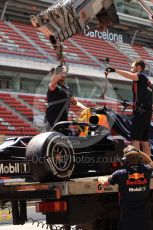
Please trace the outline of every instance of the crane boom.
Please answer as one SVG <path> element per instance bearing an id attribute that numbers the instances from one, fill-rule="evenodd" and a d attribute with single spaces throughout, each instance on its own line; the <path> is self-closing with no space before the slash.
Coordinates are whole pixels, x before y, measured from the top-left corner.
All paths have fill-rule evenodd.
<path id="1" fill-rule="evenodd" d="M 33 14 L 31 17 L 31 24 L 35 27 L 40 31 L 45 34 L 45 35 L 50 41 L 56 53 L 57 59 L 61 65 L 65 64 L 63 53 L 63 49 L 62 42 L 67 39 L 71 37 L 77 33 L 81 33 L 85 27 L 87 25 L 94 19 L 96 18 L 98 22 L 98 26 L 97 27 L 100 31 L 104 31 L 109 26 L 119 23 L 118 15 L 113 0 L 58 0 L 46 10 L 35 16 Z M 147 4 L 144 0 L 135 0 L 141 5 L 148 14 L 152 22 L 153 20 L 153 12 L 151 8 Z M 126 0 L 127 2 L 131 2 L 133 0 Z"/>

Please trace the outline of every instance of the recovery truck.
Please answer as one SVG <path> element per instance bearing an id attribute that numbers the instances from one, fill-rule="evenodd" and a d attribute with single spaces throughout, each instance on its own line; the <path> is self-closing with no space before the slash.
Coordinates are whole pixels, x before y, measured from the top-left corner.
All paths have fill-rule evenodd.
<path id="1" fill-rule="evenodd" d="M 119 158 L 119 153 L 121 154 L 124 147 L 124 141 L 120 138 L 113 138 L 106 128 L 84 123 L 61 122 L 57 124 L 52 132 L 42 133 L 34 137 L 20 137 L 8 138 L 0 146 L 0 202 L 5 203 L 9 202 L 11 206 L 14 225 L 26 224 L 27 218 L 27 202 L 31 201 L 35 201 L 36 211 L 46 215 L 46 223 L 52 230 L 56 224 L 65 225 L 60 229 L 71 229 L 71 225 L 81 225 L 80 229 L 85 229 L 83 225 L 88 225 L 95 226 L 96 222 L 100 219 L 103 227 L 102 229 L 109 229 L 108 224 L 112 226 L 113 220 L 117 222 L 116 214 L 117 206 L 117 187 L 110 186 L 105 188 L 98 184 L 97 176 L 106 175 L 107 172 L 110 173 L 114 170 L 112 167 L 117 162 L 106 162 L 109 158 L 111 161 L 113 156 Z M 91 128 L 91 134 L 85 137 L 75 136 L 74 133 L 69 133 L 73 128 L 67 129 L 67 125 L 73 125 L 71 124 L 79 125 L 83 128 L 85 124 Z M 64 124 L 64 133 L 67 131 L 69 135 L 65 136 L 62 132 Z M 87 159 L 87 162 L 77 162 L 78 160 Z M 100 161 L 93 161 L 100 158 Z M 100 227 L 95 227 L 95 229 L 100 229 Z"/>
<path id="2" fill-rule="evenodd" d="M 61 182 L 26 182 L 14 183 L 14 181 L 5 179 L 0 179 L 0 200 L 5 201 L 10 201 L 12 206 L 13 224 L 17 225 L 24 224 L 27 220 L 27 201 L 32 200 L 36 200 L 36 211 L 46 215 L 46 222 L 51 230 L 53 225 L 58 224 L 64 225 L 63 229 L 71 229 L 70 225 L 81 225 L 80 229 L 85 229 L 84 225 L 87 224 L 93 229 L 102 230 L 117 229 L 118 215 L 117 186 L 109 186 L 105 188 L 98 184 L 97 177 L 85 177 L 81 179 L 77 178 L 77 179 L 72 178 L 67 181 Z M 61 42 L 71 37 L 76 33 L 80 33 L 89 22 L 96 17 L 102 30 L 111 25 L 118 22 L 118 18 L 113 1 L 111 0 L 79 0 L 75 1 L 65 0 L 59 0 L 45 11 L 36 16 L 31 16 L 31 21 L 34 27 L 36 27 L 48 37 L 57 54 L 57 58 L 62 66 L 64 63 L 64 58 L 62 53 L 63 49 Z M 2 174 L 8 174 L 12 169 L 16 173 L 23 172 L 28 174 L 28 164 L 20 162 L 16 162 L 12 168 L 12 165 L 7 166 L 3 163 Z M 143 0 L 138 0 L 139 3 L 147 12 L 152 21 L 152 11 Z M 38 149 L 35 147 L 38 152 L 39 149 L 39 159 L 42 158 L 41 153 L 50 154 L 48 149 L 44 151 L 45 145 L 41 145 L 38 144 Z M 68 173 L 72 174 L 74 161 L 72 159 L 72 165 L 66 173 L 66 176 L 62 174 L 62 168 L 60 168 L 60 172 L 55 173 L 66 178 Z M 44 137 L 45 144 L 47 143 L 51 146 L 53 137 L 47 134 Z M 54 176 L 56 166 L 53 171 L 53 161 L 48 163 Z M 20 144 L 24 145 L 18 147 L 19 151 L 27 145 L 20 139 Z M 37 173 L 39 174 L 39 164 L 37 164 L 38 168 L 34 178 L 37 178 Z M 59 153 L 55 155 L 56 160 L 60 161 Z M 31 151 L 35 156 L 35 151 L 31 150 L 28 154 L 31 158 Z M 46 179 L 48 175 L 48 168 L 42 167 L 46 170 Z M 153 178 L 151 181 L 151 191 L 153 188 Z M 69 143 L 68 150 L 71 144 L 67 138 L 67 143 Z M 42 180 L 43 175 L 39 175 L 39 179 Z M 36 144 L 37 137 L 32 144 Z M 73 150 L 69 153 L 73 156 Z M 55 142 L 53 146 L 57 146 Z M 34 169 L 34 164 L 32 166 Z"/>
<path id="3" fill-rule="evenodd" d="M 90 177 L 88 178 L 84 178 L 72 179 L 68 181 L 63 182 L 49 183 L 27 183 L 23 182 L 17 183 L 6 180 L 1 180 L 0 187 L 0 197 L 5 201 L 10 201 L 11 205 L 13 220 L 13 225 L 24 225 L 27 221 L 27 201 L 31 200 L 35 200 L 36 212 L 40 212 L 46 215 L 46 226 L 53 230 L 56 224 L 63 226 L 59 229 L 67 230 L 72 228 L 70 227 L 76 225 L 71 229 L 95 229 L 99 230 L 102 229 L 113 230 L 117 229 L 117 225 L 119 213 L 117 193 L 119 188 L 115 185 L 115 186 L 102 187 L 98 182 L 96 177 Z M 153 190 L 153 179 L 151 179 L 151 190 Z"/>
<path id="4" fill-rule="evenodd" d="M 117 207 L 117 187 L 102 188 L 98 183 L 97 176 L 105 175 L 114 171 L 113 164 L 117 165 L 116 159 L 121 159 L 124 146 L 124 140 L 120 137 L 113 137 L 108 129 L 98 125 L 82 122 L 60 122 L 56 124 L 51 132 L 43 133 L 33 137 L 16 137 L 8 138 L 0 146 L 0 202 L 3 204 L 10 202 L 14 225 L 26 224 L 27 220 L 27 203 L 30 201 L 35 201 L 36 211 L 45 214 L 47 227 L 51 229 L 57 229 L 55 225 L 62 225 L 61 229 L 70 229 L 73 224 L 79 229 L 86 229 L 84 225 L 90 225 L 92 229 L 109 229 L 109 226 L 112 226 L 113 221 L 117 221 L 116 213 Z M 87 128 L 87 136 L 80 136 L 75 128 L 79 126 L 83 129 Z M 95 226 L 101 222 L 102 228 Z"/>
<path id="5" fill-rule="evenodd" d="M 38 183 L 14 182 L 14 179 L 10 180 L 0 180 L 0 199 L 7 202 L 9 201 L 10 206 L 10 210 L 12 210 L 13 224 L 16 225 L 24 225 L 27 221 L 27 201 L 35 201 L 36 212 L 40 212 L 46 215 L 46 226 L 52 229 L 56 229 L 55 226 L 60 224 L 62 227 L 58 229 L 65 229 L 67 230 L 72 228 L 70 227 L 76 225 L 71 229 L 98 229 L 96 230 L 105 229 L 113 229 L 113 230 L 117 229 L 118 215 L 119 214 L 117 198 L 117 193 L 118 189 L 117 186 L 110 186 L 103 188 L 98 182 L 97 177 L 91 177 L 87 178 L 70 179 L 69 181 L 62 182 Z M 153 188 L 153 180 L 150 187 Z"/>
<path id="6" fill-rule="evenodd" d="M 109 175 L 119 167 L 117 160 L 123 157 L 123 149 L 128 139 L 128 126 L 129 122 L 125 123 L 120 115 L 116 115 L 112 110 L 104 108 L 93 109 L 96 114 L 91 114 L 90 118 L 103 114 L 103 110 L 105 111 L 113 128 L 117 135 L 113 136 L 109 129 L 99 125 L 83 122 L 60 122 L 56 124 L 51 132 L 42 133 L 34 137 L 20 137 L 8 138 L 0 146 L 0 200 L 2 203 L 9 202 L 11 206 L 14 226 L 27 223 L 27 204 L 30 200 L 35 202 L 36 212 L 43 213 L 46 217 L 46 226 L 51 229 L 57 229 L 55 225 L 62 225 L 61 229 L 72 229 L 70 226 L 76 226 L 73 229 L 113 230 L 117 229 L 119 213 L 118 196 L 118 186 L 113 186 L 103 187 L 98 182 L 98 176 Z M 79 126 L 83 129 L 88 127 L 86 136 L 79 136 L 75 128 Z M 151 179 L 151 191 L 153 188 L 153 179 Z M 83 163 L 82 159 L 89 160 Z"/>

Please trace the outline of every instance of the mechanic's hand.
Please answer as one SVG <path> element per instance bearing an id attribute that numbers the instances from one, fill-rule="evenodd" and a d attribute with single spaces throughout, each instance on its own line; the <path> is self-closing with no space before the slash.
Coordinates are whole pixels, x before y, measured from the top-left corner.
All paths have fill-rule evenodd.
<path id="1" fill-rule="evenodd" d="M 115 72 L 115 69 L 111 67 L 109 67 L 105 69 L 105 73 L 107 73 L 107 74 L 111 72 Z"/>
<path id="2" fill-rule="evenodd" d="M 59 80 L 61 80 L 67 76 L 67 70 L 68 72 L 67 66 L 58 66 L 55 70 L 55 77 Z"/>
<path id="3" fill-rule="evenodd" d="M 98 178 L 98 182 L 104 186 L 107 186 L 108 182 L 108 178 L 103 176 Z"/>
<path id="4" fill-rule="evenodd" d="M 57 75 L 60 75 L 65 76 L 67 74 L 68 70 L 68 66 L 64 65 L 60 66 L 58 66 L 55 71 L 56 76 Z"/>
<path id="5" fill-rule="evenodd" d="M 131 153 L 136 154 L 134 155 L 138 155 L 140 151 L 133 146 L 132 145 L 128 145 L 123 151 L 125 156 Z"/>

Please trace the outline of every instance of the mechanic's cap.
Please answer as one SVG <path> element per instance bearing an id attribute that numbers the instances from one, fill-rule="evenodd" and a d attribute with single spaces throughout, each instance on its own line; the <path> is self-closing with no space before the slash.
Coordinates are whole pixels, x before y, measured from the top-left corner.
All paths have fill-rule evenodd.
<path id="1" fill-rule="evenodd" d="M 135 148 L 136 147 L 130 145 L 129 147 L 128 145 L 128 147 L 124 149 L 124 158 L 122 159 L 125 163 L 126 161 L 126 164 L 130 166 L 134 165 L 138 165 L 141 161 L 141 158 L 139 154 L 139 150 Z"/>
<path id="2" fill-rule="evenodd" d="M 130 153 L 132 153 L 136 155 L 139 155 L 137 154 L 141 151 L 137 149 L 133 146 L 131 145 L 129 145 L 122 151 L 124 152 L 124 156 L 125 156 Z"/>

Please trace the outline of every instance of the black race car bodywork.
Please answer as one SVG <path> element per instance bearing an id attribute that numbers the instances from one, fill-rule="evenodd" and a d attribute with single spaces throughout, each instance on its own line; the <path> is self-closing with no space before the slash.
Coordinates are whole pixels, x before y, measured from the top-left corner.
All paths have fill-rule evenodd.
<path id="1" fill-rule="evenodd" d="M 111 135 L 111 130 L 106 129 L 105 127 L 94 124 L 81 122 L 82 123 L 74 122 L 61 122 L 55 125 L 50 132 L 42 133 L 33 137 L 18 137 L 6 139 L 2 145 L 0 145 L 0 176 L 31 177 L 36 181 L 51 181 L 66 180 L 71 177 L 84 177 L 104 175 L 112 173 L 117 167 L 123 155 L 123 149 L 129 140 L 130 128 L 131 123 L 128 117 L 119 115 L 112 110 L 104 107 L 104 108 L 93 109 L 92 113 L 99 114 L 104 114 L 107 116 L 111 129 L 115 130 L 116 136 Z M 84 136 L 79 136 L 79 130 L 80 126 L 83 130 L 84 127 L 88 127 L 88 135 Z"/>

